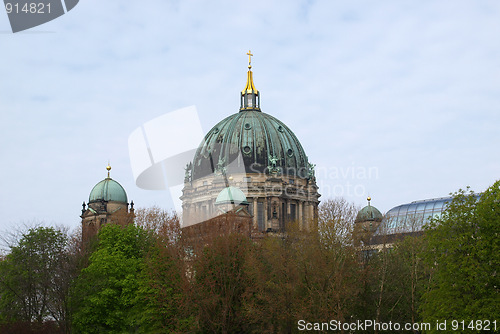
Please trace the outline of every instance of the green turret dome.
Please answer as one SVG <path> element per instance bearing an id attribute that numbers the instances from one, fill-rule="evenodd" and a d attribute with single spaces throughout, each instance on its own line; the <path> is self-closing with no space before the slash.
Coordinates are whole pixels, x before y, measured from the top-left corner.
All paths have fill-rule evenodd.
<path id="1" fill-rule="evenodd" d="M 225 188 L 218 195 L 215 203 L 216 205 L 221 204 L 239 204 L 248 205 L 247 199 L 243 192 L 238 188 L 230 186 Z"/>
<path id="2" fill-rule="evenodd" d="M 372 198 L 368 197 L 368 205 L 361 209 L 358 213 L 356 217 L 355 222 L 375 221 L 379 222 L 382 221 L 383 216 L 379 210 L 375 207 L 370 205 L 370 201 L 371 199 Z"/>
<path id="3" fill-rule="evenodd" d="M 108 177 L 95 185 L 91 191 L 89 197 L 89 203 L 100 201 L 113 201 L 118 202 L 127 203 L 127 195 L 124 189 L 120 184 L 109 177 L 109 171 L 112 167 L 108 166 Z"/>

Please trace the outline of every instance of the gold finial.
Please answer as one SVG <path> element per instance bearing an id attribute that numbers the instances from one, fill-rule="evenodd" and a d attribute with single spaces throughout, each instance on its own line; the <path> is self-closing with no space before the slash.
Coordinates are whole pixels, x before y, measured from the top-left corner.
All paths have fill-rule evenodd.
<path id="1" fill-rule="evenodd" d="M 252 66 L 251 65 L 251 58 L 253 55 L 249 49 L 249 52 L 247 54 L 249 57 L 249 63 L 248 67 L 250 70 Z"/>
<path id="2" fill-rule="evenodd" d="M 253 76 L 251 68 L 252 68 L 251 62 L 251 58 L 253 55 L 249 49 L 247 54 L 249 58 L 249 62 L 247 76 L 247 80 L 246 85 L 244 89 L 241 93 L 241 104 L 240 111 L 249 110 L 255 110 L 260 111 L 260 98 L 258 90 L 255 87 L 253 81 Z"/>
<path id="3" fill-rule="evenodd" d="M 110 173 L 111 167 L 108 161 L 108 164 L 106 168 L 108 172 L 108 178 L 110 178 Z"/>
<path id="4" fill-rule="evenodd" d="M 371 197 L 369 196 L 367 197 L 368 205 L 370 205 Z"/>
<path id="5" fill-rule="evenodd" d="M 253 77 L 251 69 L 251 58 L 253 55 L 250 50 L 249 51 L 247 54 L 249 57 L 249 64 L 248 68 L 249 68 L 247 75 L 247 81 L 245 89 L 242 92 L 242 94 L 246 94 L 250 93 L 254 94 L 258 94 L 258 92 L 255 87 L 253 81 Z"/>

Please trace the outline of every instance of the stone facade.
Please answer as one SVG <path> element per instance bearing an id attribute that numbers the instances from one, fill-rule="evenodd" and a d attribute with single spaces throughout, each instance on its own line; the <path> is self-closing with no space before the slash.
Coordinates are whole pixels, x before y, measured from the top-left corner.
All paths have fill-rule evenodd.
<path id="1" fill-rule="evenodd" d="M 307 229 L 312 221 L 317 218 L 319 199 L 318 188 L 314 179 L 304 179 L 299 177 L 274 174 L 248 173 L 232 174 L 228 179 L 228 184 L 240 189 L 245 193 L 249 205 L 248 210 L 252 217 L 253 227 L 260 231 L 283 231 L 287 221 L 298 221 L 301 228 Z M 214 174 L 191 182 L 189 181 L 184 184 L 183 194 L 181 198 L 183 202 L 183 226 L 187 226 L 211 219 L 220 214 L 217 210 L 215 203 L 217 196 L 227 185 L 222 174 Z"/>
<path id="2" fill-rule="evenodd" d="M 128 203 L 101 201 L 97 202 L 92 202 L 88 204 L 87 209 L 84 202 L 81 216 L 82 232 L 82 240 L 86 245 L 93 239 L 104 225 L 110 223 L 116 224 L 124 226 L 133 223 L 134 214 L 133 203 L 130 209 Z"/>

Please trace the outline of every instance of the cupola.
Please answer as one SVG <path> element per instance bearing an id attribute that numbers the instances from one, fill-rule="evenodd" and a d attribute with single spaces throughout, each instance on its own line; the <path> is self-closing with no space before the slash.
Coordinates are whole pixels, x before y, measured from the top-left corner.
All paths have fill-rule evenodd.
<path id="1" fill-rule="evenodd" d="M 111 166 L 108 165 L 106 168 L 108 172 L 108 174 L 106 178 L 95 185 L 91 191 L 89 197 L 89 203 L 104 201 L 111 202 L 109 201 L 120 202 L 127 204 L 127 195 L 123 187 L 117 182 L 110 177 Z"/>

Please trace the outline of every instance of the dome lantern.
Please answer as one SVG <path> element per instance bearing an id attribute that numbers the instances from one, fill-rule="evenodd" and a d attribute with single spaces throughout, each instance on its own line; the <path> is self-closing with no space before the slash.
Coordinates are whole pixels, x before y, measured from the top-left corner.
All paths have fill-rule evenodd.
<path id="1" fill-rule="evenodd" d="M 247 77 L 247 82 L 245 88 L 241 93 L 241 104 L 240 111 L 251 110 L 255 110 L 260 111 L 260 96 L 258 91 L 255 87 L 253 80 L 253 74 L 251 70 L 252 66 L 251 65 L 251 56 L 253 56 L 250 50 L 247 54 L 249 57 L 249 61 Z"/>

